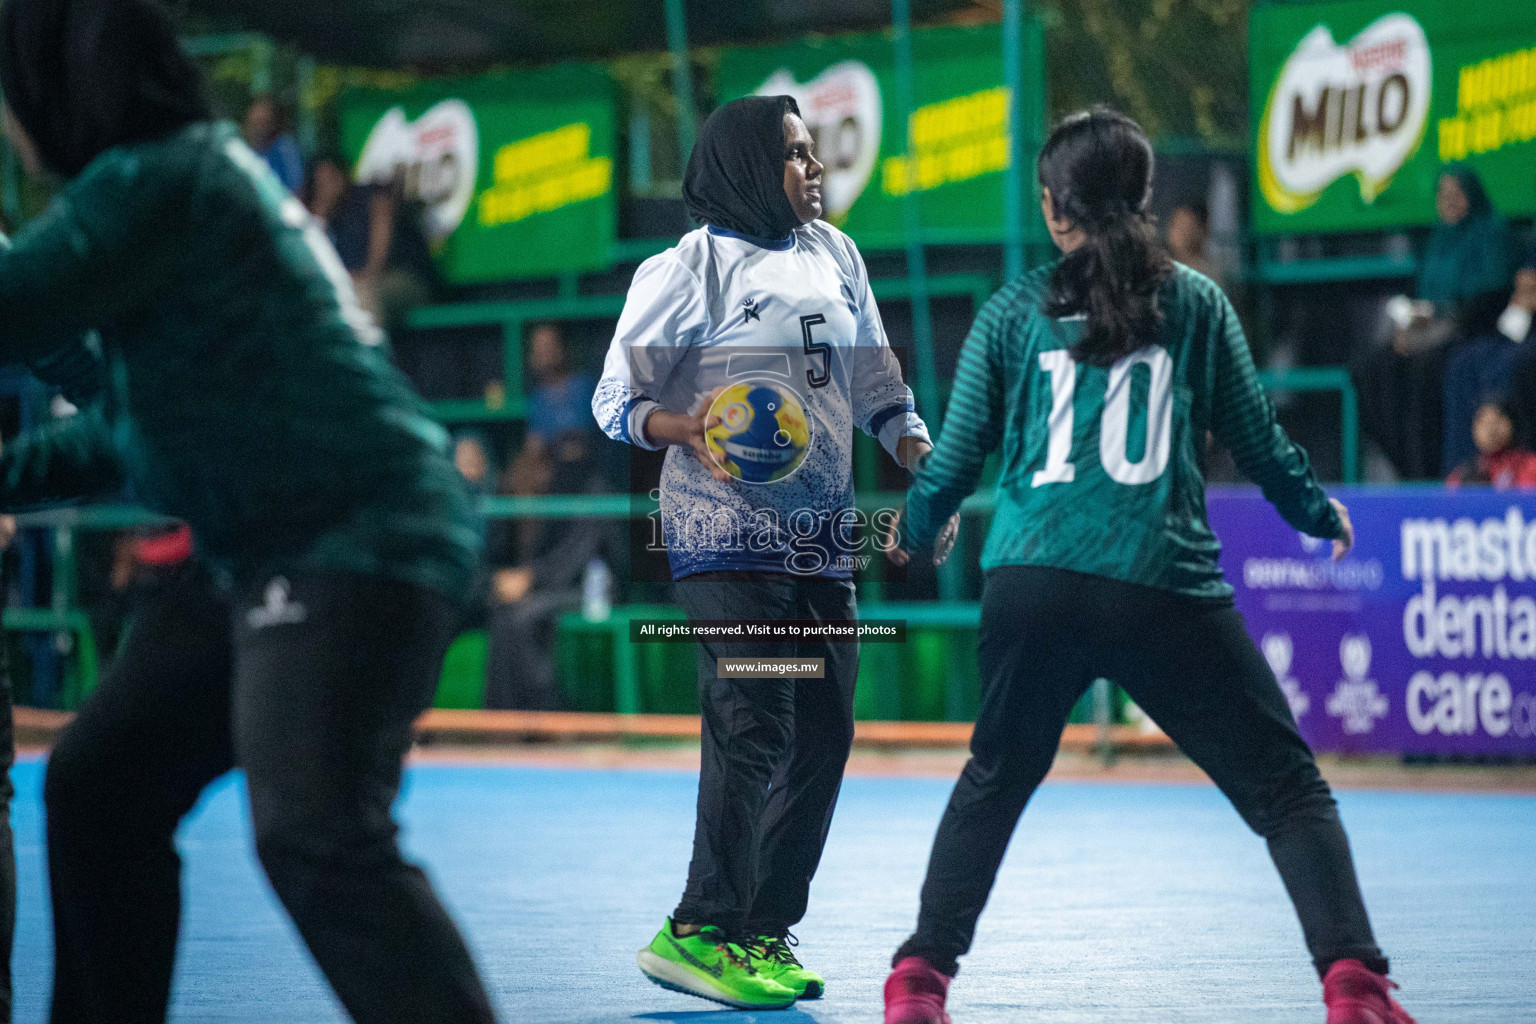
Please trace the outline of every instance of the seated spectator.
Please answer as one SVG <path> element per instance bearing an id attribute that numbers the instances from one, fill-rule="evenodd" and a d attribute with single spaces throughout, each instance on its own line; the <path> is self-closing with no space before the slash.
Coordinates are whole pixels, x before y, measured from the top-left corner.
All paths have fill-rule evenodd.
<path id="1" fill-rule="evenodd" d="M 534 326 L 529 338 L 527 365 L 532 381 L 528 396 L 526 418 L 528 435 L 549 441 L 570 430 L 586 430 L 592 426 L 591 403 L 596 381 L 592 376 L 574 373 L 560 328 L 552 322 Z"/>
<path id="2" fill-rule="evenodd" d="M 552 520 L 526 519 L 496 522 L 487 543 L 487 563 L 492 565 L 487 675 L 484 705 L 488 708 L 536 710 L 555 710 L 563 704 L 555 679 L 553 651 L 556 625 L 561 614 L 581 608 L 583 578 L 594 558 L 611 565 L 620 555 L 620 532 L 612 521 L 601 519 Z M 503 491 L 518 495 L 603 493 L 606 488 L 594 460 L 592 439 L 585 431 L 566 431 L 548 443 L 535 436 L 507 470 Z"/>
<path id="3" fill-rule="evenodd" d="M 1536 242 L 1527 248 L 1515 277 L 1514 292 L 1496 324 L 1496 330 L 1468 342 L 1449 356 L 1446 369 L 1444 408 L 1444 465 L 1459 466 L 1475 456 L 1472 434 L 1472 422 L 1481 397 L 1490 393 L 1514 392 L 1513 379 L 1517 365 L 1530 349 L 1524 343 L 1532 333 L 1532 320 L 1536 310 Z"/>
<path id="4" fill-rule="evenodd" d="M 1352 371 L 1360 396 L 1362 426 L 1369 437 L 1378 444 L 1400 477 L 1407 479 L 1434 479 L 1442 476 L 1445 372 L 1447 358 L 1456 343 L 1491 332 L 1507 298 L 1512 272 L 1507 224 L 1494 210 L 1474 171 L 1459 164 L 1445 171 L 1438 180 L 1436 208 L 1439 222 L 1431 233 L 1416 286 L 1418 303 L 1395 302 L 1405 310 L 1391 334 L 1391 341 L 1360 360 Z"/>
<path id="5" fill-rule="evenodd" d="M 1513 419 L 1507 406 L 1499 401 L 1486 401 L 1477 409 L 1472 432 L 1477 451 L 1475 458 L 1455 468 L 1446 483 L 1453 488 L 1465 484 L 1491 485 L 1497 490 L 1536 488 L 1536 454 L 1516 445 Z"/>
<path id="6" fill-rule="evenodd" d="M 469 486 L 472 493 L 479 494 L 488 493 L 491 477 L 488 447 L 484 436 L 477 430 L 462 430 L 454 433 L 454 465 Z"/>
<path id="7" fill-rule="evenodd" d="M 1209 210 L 1203 202 L 1193 201 L 1178 205 L 1169 216 L 1166 230 L 1168 251 L 1173 259 L 1199 272 L 1224 288 L 1225 284 L 1221 270 L 1208 255 L 1209 230 Z"/>
<path id="8" fill-rule="evenodd" d="M 352 192 L 351 180 L 341 161 L 328 153 L 316 157 L 309 167 L 299 197 L 311 214 L 331 235 L 333 243 L 337 240 L 331 231 L 334 220 L 343 209 Z"/>
<path id="9" fill-rule="evenodd" d="M 387 184 L 353 184 L 339 159 L 327 154 L 316 158 L 302 188 L 302 198 L 311 214 L 322 223 L 353 283 L 360 303 L 386 331 L 397 332 L 406 326 L 410 310 L 432 299 L 437 283 L 436 270 L 425 230 L 422 203 L 407 198 L 399 178 Z"/>
<path id="10" fill-rule="evenodd" d="M 438 284 L 437 272 L 425 226 L 425 207 L 420 201 L 407 195 L 401 178 L 397 177 L 387 184 L 371 186 L 369 245 L 367 263 L 354 277 L 360 301 L 386 331 L 395 335 L 406 328 L 411 310 L 433 299 Z"/>
<path id="11" fill-rule="evenodd" d="M 289 191 L 297 195 L 303 183 L 304 176 L 302 155 L 294 135 L 284 126 L 280 112 L 271 96 L 263 94 L 255 97 L 247 108 L 242 126 L 242 134 L 247 144 L 268 163 L 274 173 Z"/>

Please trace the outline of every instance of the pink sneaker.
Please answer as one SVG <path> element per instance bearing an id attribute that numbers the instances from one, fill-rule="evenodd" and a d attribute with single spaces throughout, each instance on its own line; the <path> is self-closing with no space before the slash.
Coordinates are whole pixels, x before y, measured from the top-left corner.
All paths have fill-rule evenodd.
<path id="1" fill-rule="evenodd" d="M 1326 1024 L 1416 1024 L 1415 1020 L 1391 997 L 1390 990 L 1399 987 L 1387 978 L 1372 971 L 1357 959 L 1338 960 L 1329 968 L 1323 980 L 1324 1000 L 1327 1010 Z"/>
<path id="2" fill-rule="evenodd" d="M 947 991 L 952 978 L 940 972 L 919 956 L 903 958 L 895 967 L 885 984 L 884 991 L 885 1007 L 884 1024 L 953 1024 L 944 1007 Z"/>

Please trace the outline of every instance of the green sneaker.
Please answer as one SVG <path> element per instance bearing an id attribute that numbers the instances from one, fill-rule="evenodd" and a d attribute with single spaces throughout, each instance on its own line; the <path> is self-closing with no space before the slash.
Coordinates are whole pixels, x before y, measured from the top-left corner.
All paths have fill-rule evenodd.
<path id="1" fill-rule="evenodd" d="M 768 976 L 756 966 L 741 945 L 728 940 L 721 930 L 712 926 L 704 926 L 700 932 L 684 937 L 674 936 L 670 917 L 650 944 L 638 952 L 637 961 L 642 972 L 652 981 L 663 988 L 697 996 L 737 1008 L 762 1010 L 783 1009 L 794 1004 L 796 992 Z"/>
<path id="2" fill-rule="evenodd" d="M 818 999 L 824 994 L 825 980 L 818 974 L 805 968 L 799 961 L 792 948 L 799 944 L 792 933 L 786 932 L 782 936 L 761 935 L 750 941 L 747 949 L 760 973 L 776 981 L 793 991 L 799 999 Z"/>

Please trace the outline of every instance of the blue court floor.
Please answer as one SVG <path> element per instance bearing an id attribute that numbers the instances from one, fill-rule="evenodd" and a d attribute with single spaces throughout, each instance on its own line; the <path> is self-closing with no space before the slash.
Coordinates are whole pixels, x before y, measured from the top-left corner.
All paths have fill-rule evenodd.
<path id="1" fill-rule="evenodd" d="M 830 979 L 827 998 L 781 1013 L 728 1013 L 644 983 L 632 959 L 676 901 L 688 855 L 696 779 L 692 774 L 425 765 L 412 769 L 401 808 L 406 846 L 427 868 L 469 938 L 506 1023 L 878 1023 L 885 963 L 912 923 L 928 845 L 950 785 L 945 779 L 849 778 L 801 936 L 803 958 Z M 1045 786 L 1027 812 L 950 1002 L 957 1024 L 1129 1024 L 1291 1024 L 1322 1020 L 1319 990 L 1284 893 L 1259 842 L 1210 787 L 1060 783 Z M 1350 793 L 1340 795 L 1381 944 L 1393 958 L 1404 1002 L 1423 1024 L 1514 1024 L 1536 1020 L 1536 797 Z M 255 867 L 239 780 L 226 778 L 211 790 L 181 833 L 187 896 L 172 1021 L 319 1024 L 345 1020 Z M 41 834 L 41 762 L 16 766 L 20 901 L 16 959 L 16 1022 L 45 1020 L 50 959 Z"/>

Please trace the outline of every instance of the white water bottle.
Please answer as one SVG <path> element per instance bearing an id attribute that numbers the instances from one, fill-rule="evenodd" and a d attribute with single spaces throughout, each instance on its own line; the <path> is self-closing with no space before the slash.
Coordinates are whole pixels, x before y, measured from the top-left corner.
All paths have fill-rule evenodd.
<path id="1" fill-rule="evenodd" d="M 583 616 L 586 620 L 596 622 L 608 620 L 611 613 L 611 599 L 612 575 L 604 560 L 594 557 L 587 562 L 582 585 L 582 598 Z"/>

